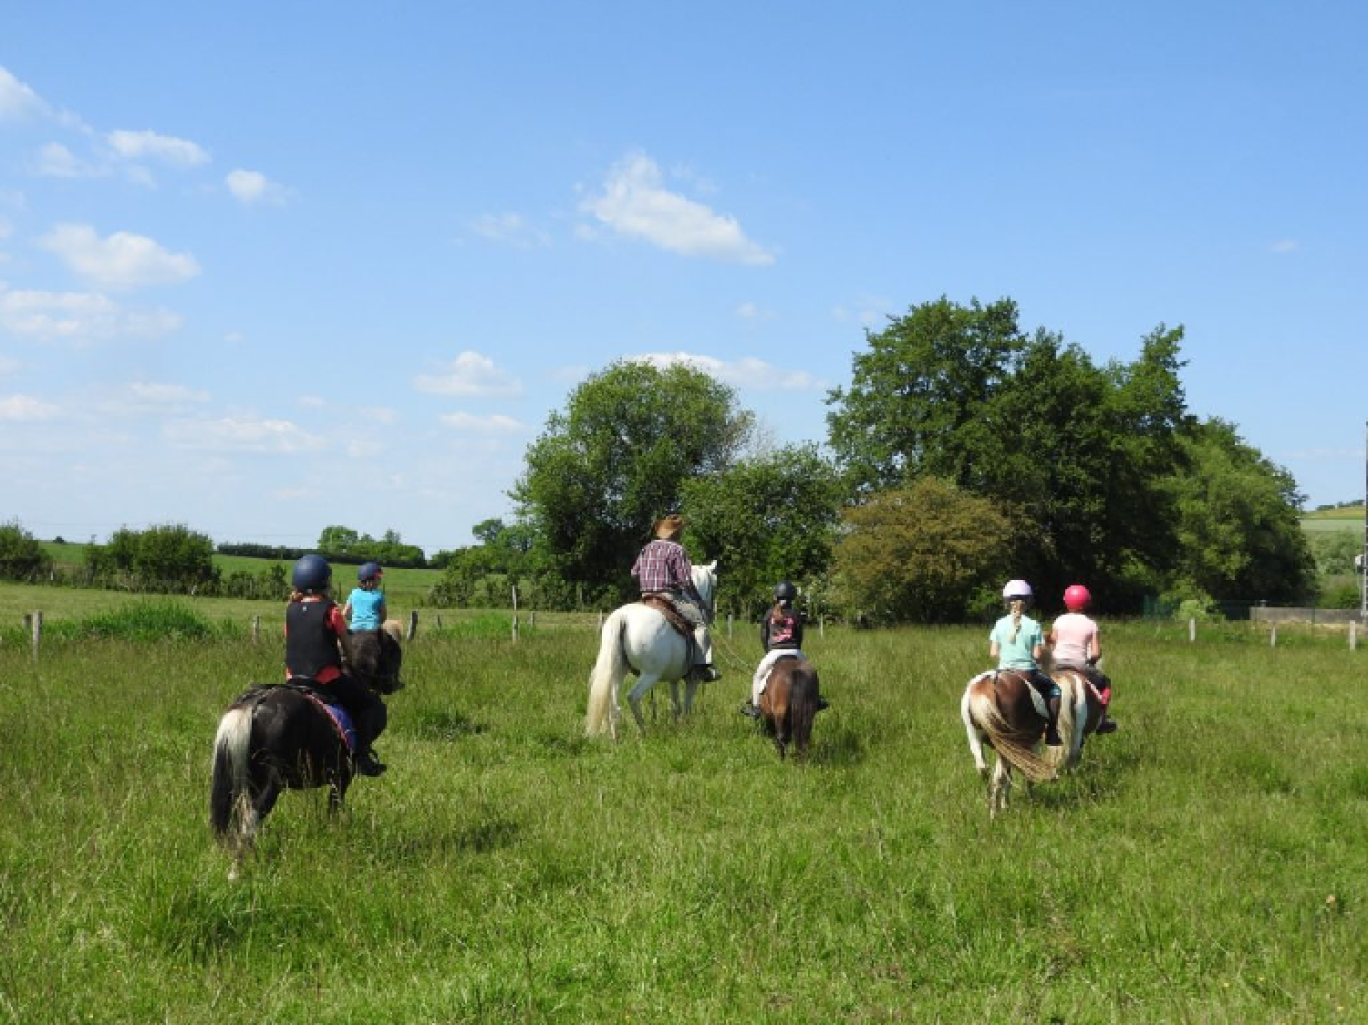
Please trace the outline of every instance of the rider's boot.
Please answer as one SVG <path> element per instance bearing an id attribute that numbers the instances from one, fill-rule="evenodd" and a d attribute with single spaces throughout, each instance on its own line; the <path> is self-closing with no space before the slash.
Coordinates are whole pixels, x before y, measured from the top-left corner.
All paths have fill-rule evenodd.
<path id="1" fill-rule="evenodd" d="M 1095 730 L 1096 734 L 1109 734 L 1115 732 L 1118 728 L 1116 721 L 1110 718 L 1107 712 L 1104 709 L 1103 716 Z"/>
<path id="2" fill-rule="evenodd" d="M 1060 704 L 1060 699 L 1057 695 L 1048 699 L 1049 718 L 1045 738 L 1046 746 L 1056 747 L 1062 745 L 1062 740 L 1059 735 L 1057 727 Z"/>
<path id="3" fill-rule="evenodd" d="M 748 700 L 738 709 L 739 713 L 751 718 L 760 718 L 762 714 L 760 710 L 752 701 Z"/>
<path id="4" fill-rule="evenodd" d="M 357 732 L 357 753 L 354 760 L 357 773 L 364 776 L 377 777 L 386 772 L 387 766 L 378 760 L 372 746 L 375 738 L 384 729 L 384 722 L 387 718 L 383 704 L 377 702 L 377 706 L 368 713 L 358 717 Z"/>

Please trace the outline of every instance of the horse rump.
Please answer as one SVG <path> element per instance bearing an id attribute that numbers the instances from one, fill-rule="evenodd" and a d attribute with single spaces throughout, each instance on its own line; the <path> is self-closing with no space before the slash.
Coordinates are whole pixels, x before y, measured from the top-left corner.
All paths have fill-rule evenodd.
<path id="1" fill-rule="evenodd" d="M 402 665 L 402 651 L 398 637 L 400 624 L 390 619 L 381 629 L 357 631 L 352 637 L 352 672 L 357 679 L 372 691 L 382 695 L 390 695 L 403 687 L 400 677 Z"/>
<path id="2" fill-rule="evenodd" d="M 761 698 L 761 710 L 766 726 L 773 735 L 776 749 L 781 759 L 785 758 L 788 745 L 792 742 L 797 758 L 805 758 L 808 753 L 814 720 L 820 706 L 819 677 L 811 663 L 799 658 L 780 658 L 772 667 Z"/>

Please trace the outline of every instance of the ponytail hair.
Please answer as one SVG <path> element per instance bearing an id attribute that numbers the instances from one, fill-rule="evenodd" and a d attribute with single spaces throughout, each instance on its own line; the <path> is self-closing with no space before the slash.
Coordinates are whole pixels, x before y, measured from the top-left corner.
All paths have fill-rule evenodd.
<path id="1" fill-rule="evenodd" d="M 1012 631 L 1010 640 L 1014 643 L 1016 640 L 1021 626 L 1021 622 L 1026 604 L 1025 600 L 1020 598 L 1015 598 L 1010 601 L 1008 606 L 1012 620 Z"/>

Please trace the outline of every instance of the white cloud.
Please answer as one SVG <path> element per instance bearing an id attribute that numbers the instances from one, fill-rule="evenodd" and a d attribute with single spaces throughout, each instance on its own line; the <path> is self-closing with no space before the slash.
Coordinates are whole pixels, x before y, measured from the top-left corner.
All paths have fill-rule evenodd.
<path id="1" fill-rule="evenodd" d="M 395 410 L 383 407 L 364 407 L 358 410 L 359 415 L 368 420 L 382 424 L 394 424 L 397 420 L 397 414 Z"/>
<path id="2" fill-rule="evenodd" d="M 180 283 L 199 274 L 201 268 L 190 254 L 169 252 L 150 238 L 119 231 L 102 240 L 90 225 L 61 224 L 39 240 L 41 246 L 57 255 L 79 276 L 101 287 L 128 289 L 152 285 Z"/>
<path id="3" fill-rule="evenodd" d="M 99 168 L 76 157 L 67 147 L 60 143 L 50 142 L 41 147 L 33 166 L 33 171 L 40 176 L 47 177 L 72 179 L 98 177 L 103 173 Z"/>
<path id="4" fill-rule="evenodd" d="M 122 337 L 160 337 L 179 329 L 182 322 L 178 315 L 167 310 L 127 311 L 101 292 L 57 292 L 10 290 L 0 283 L 0 333 L 43 341 L 65 340 L 79 342 L 90 342 Z"/>
<path id="5" fill-rule="evenodd" d="M 290 421 L 266 419 L 262 420 L 232 417 L 213 420 L 179 420 L 164 427 L 164 434 L 170 442 L 182 448 L 202 450 L 290 454 L 321 451 L 327 446 L 324 438 L 309 434 Z"/>
<path id="6" fill-rule="evenodd" d="M 97 404 L 101 412 L 111 415 L 132 415 L 181 413 L 207 403 L 210 399 L 209 392 L 181 385 L 137 382 L 115 390 Z"/>
<path id="7" fill-rule="evenodd" d="M 528 249 L 544 247 L 551 243 L 548 235 L 528 222 L 522 215 L 515 213 L 502 214 L 485 214 L 476 219 L 471 226 L 474 232 L 485 239 L 523 249 Z"/>
<path id="8" fill-rule="evenodd" d="M 0 398 L 0 421 L 37 421 L 51 419 L 59 413 L 58 407 L 26 395 L 14 395 L 7 398 Z"/>
<path id="9" fill-rule="evenodd" d="M 1300 245 L 1297 241 L 1289 239 L 1285 239 L 1274 242 L 1270 247 L 1271 251 L 1278 254 L 1284 254 L 1296 252 L 1300 250 Z"/>
<path id="10" fill-rule="evenodd" d="M 665 189 L 659 167 L 644 154 L 634 152 L 615 165 L 604 184 L 602 194 L 581 201 L 580 210 L 621 235 L 644 239 L 665 249 L 685 255 L 753 265 L 767 265 L 775 262 L 772 255 L 746 237 L 735 218 L 716 213 L 707 206 Z"/>
<path id="11" fill-rule="evenodd" d="M 149 130 L 139 131 L 117 130 L 109 133 L 106 141 L 120 157 L 130 160 L 152 159 L 176 168 L 189 168 L 207 163 L 210 159 L 209 154 L 194 142 L 170 136 L 162 135 Z"/>
<path id="12" fill-rule="evenodd" d="M 241 204 L 248 206 L 257 204 L 284 205 L 289 197 L 289 190 L 258 172 L 238 169 L 229 173 L 225 178 L 225 183 L 230 192 Z"/>
<path id="13" fill-rule="evenodd" d="M 49 113 L 49 107 L 28 85 L 20 81 L 4 67 L 0 65 L 0 120 L 20 120 L 45 116 Z"/>
<path id="14" fill-rule="evenodd" d="M 413 380 L 414 387 L 420 391 L 434 394 L 468 396 L 510 396 L 520 394 L 522 390 L 521 383 L 496 367 L 493 360 L 476 352 L 467 350 L 460 353 L 453 362 L 449 371 L 439 375 L 418 375 Z"/>
<path id="15" fill-rule="evenodd" d="M 462 432 L 488 435 L 518 433 L 526 429 L 522 423 L 513 418 L 499 414 L 480 416 L 462 412 L 440 415 L 439 420 L 448 426 Z"/>
<path id="16" fill-rule="evenodd" d="M 793 390 L 817 390 L 827 388 L 826 382 L 806 372 L 779 368 L 761 359 L 749 358 L 726 362 L 710 356 L 681 352 L 671 353 L 649 353 L 631 357 L 634 361 L 650 364 L 662 368 L 677 364 L 689 365 L 726 384 L 758 391 Z"/>

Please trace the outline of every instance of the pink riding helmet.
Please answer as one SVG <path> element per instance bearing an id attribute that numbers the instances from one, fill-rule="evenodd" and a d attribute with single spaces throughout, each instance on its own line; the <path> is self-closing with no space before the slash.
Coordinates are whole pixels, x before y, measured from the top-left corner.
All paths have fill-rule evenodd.
<path id="1" fill-rule="evenodd" d="M 1063 598 L 1066 608 L 1072 612 L 1078 612 L 1087 608 L 1091 601 L 1091 596 L 1087 588 L 1079 583 L 1070 586 L 1065 590 Z"/>

